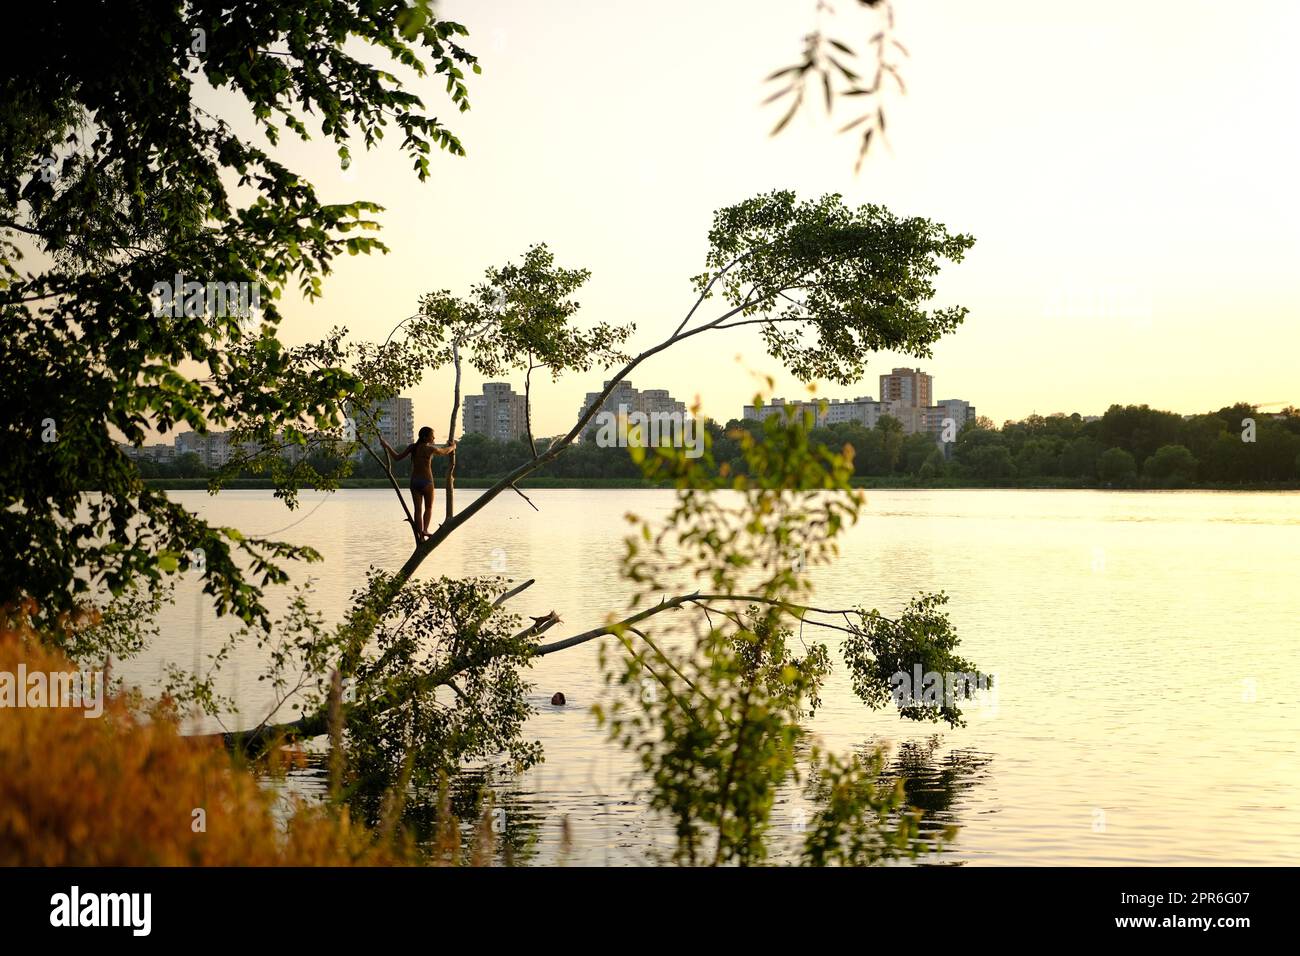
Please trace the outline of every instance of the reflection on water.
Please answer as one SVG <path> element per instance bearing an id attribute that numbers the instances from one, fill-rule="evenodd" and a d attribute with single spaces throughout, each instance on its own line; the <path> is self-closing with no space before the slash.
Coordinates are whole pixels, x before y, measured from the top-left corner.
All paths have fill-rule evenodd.
<path id="1" fill-rule="evenodd" d="M 491 821 L 494 863 L 505 865 L 640 865 L 671 862 L 672 845 L 666 834 L 649 819 L 640 820 L 640 826 L 613 827 L 618 816 L 610 807 L 634 809 L 639 805 L 633 793 L 617 797 L 595 792 L 558 795 L 539 789 L 546 775 L 514 774 L 493 768 L 475 768 L 462 773 L 449 788 L 449 806 L 460 824 L 462 859 L 468 859 L 476 837 L 476 821 Z M 963 862 L 952 850 L 965 794 L 987 777 L 991 756 L 966 750 L 944 748 L 940 734 L 924 740 L 908 741 L 891 753 L 889 741 L 873 739 L 857 748 L 864 757 L 882 747 L 888 755 L 881 779 L 884 786 L 901 780 L 908 807 L 921 812 L 918 836 L 935 856 L 921 855 L 916 861 L 925 864 Z M 773 818 L 770 863 L 791 864 L 797 862 L 803 834 L 799 824 L 813 810 L 792 787 L 783 788 Z M 302 766 L 291 771 L 282 786 L 293 794 L 322 800 L 328 787 L 325 755 L 316 752 L 307 754 Z M 618 837 L 612 845 L 575 846 L 573 817 L 576 804 L 583 802 L 591 806 L 596 830 L 609 823 L 606 835 Z M 433 801 L 419 804 L 405 822 L 419 843 L 432 848 L 436 842 L 437 822 Z"/>
<path id="2" fill-rule="evenodd" d="M 964 749 L 942 750 L 942 736 L 936 735 L 925 741 L 905 741 L 899 749 L 896 757 L 886 771 L 888 777 L 902 781 L 907 805 L 921 812 L 920 829 L 922 838 L 942 848 L 945 857 L 952 856 L 951 847 L 960 837 L 960 809 L 968 792 L 989 777 L 989 767 L 993 759 L 990 755 Z"/>
<path id="3" fill-rule="evenodd" d="M 957 730 L 901 721 L 892 713 L 866 711 L 854 696 L 841 666 L 828 682 L 811 731 L 838 752 L 886 743 L 912 803 L 926 811 L 928 835 L 957 824 L 956 841 L 926 862 L 1068 864 L 1300 864 L 1300 742 L 1295 721 L 1300 653 L 1300 494 L 1169 493 L 991 490 L 871 490 L 864 519 L 845 535 L 840 563 L 816 571 L 817 603 L 899 609 L 916 590 L 945 590 L 963 655 L 996 676 L 995 693 L 968 712 L 969 724 Z M 546 863 L 559 860 L 567 818 L 572 863 L 640 865 L 654 852 L 671 853 L 671 831 L 649 817 L 627 784 L 634 766 L 598 730 L 589 709 L 602 693 L 594 642 L 536 662 L 529 732 L 545 746 L 547 762 L 523 774 L 486 776 L 516 860 Z M 519 614 L 561 613 L 566 634 L 599 624 L 628 591 L 617 576 L 627 511 L 653 517 L 672 507 L 671 491 L 530 490 L 539 514 L 514 495 L 496 501 L 425 563 L 421 575 L 502 574 L 538 580 L 516 603 Z M 341 491 L 285 535 L 322 553 L 312 597 L 326 616 L 338 616 L 369 565 L 397 567 L 406 556 L 410 537 L 389 491 Z M 162 638 L 148 657 L 121 665 L 119 671 L 149 687 L 167 659 L 188 667 L 216 648 L 228 625 L 213 619 L 196 587 L 186 586 L 164 620 Z M 172 494 L 216 522 L 260 534 L 289 523 L 271 492 L 237 491 L 210 498 L 200 492 Z M 246 719 L 256 723 L 266 700 L 255 654 L 246 650 L 228 666 L 218 690 L 239 699 Z M 780 798 L 773 821 L 789 859 L 799 794 Z M 293 784 L 314 787 L 310 767 Z M 568 697 L 566 707 L 549 704 L 556 690 Z M 838 641 L 825 635 L 835 661 Z"/>

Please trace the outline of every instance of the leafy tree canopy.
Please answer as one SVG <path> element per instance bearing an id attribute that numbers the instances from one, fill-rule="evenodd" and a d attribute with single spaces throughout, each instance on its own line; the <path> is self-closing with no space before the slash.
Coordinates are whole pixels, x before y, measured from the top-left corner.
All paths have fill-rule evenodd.
<path id="1" fill-rule="evenodd" d="M 323 203 L 310 182 L 277 160 L 271 151 L 283 134 L 329 141 L 346 164 L 351 142 L 369 148 L 394 129 L 418 179 L 427 177 L 434 147 L 461 155 L 462 143 L 394 74 L 352 54 L 358 40 L 413 74 L 443 76 L 452 109 L 468 109 L 465 73 L 479 67 L 459 42 L 464 27 L 434 17 L 430 0 L 234 4 L 195 0 L 173 4 L 123 0 L 107 11 L 59 1 L 8 25 L 9 51 L 0 70 L 0 272 L 0 399 L 10 411 L 0 435 L 0 533 L 9 544 L 0 560 L 0 603 L 31 595 L 49 617 L 102 590 L 121 594 L 133 580 L 156 580 L 177 566 L 199 568 L 218 609 L 265 621 L 259 586 L 283 580 L 279 559 L 312 556 L 309 551 L 216 528 L 144 485 L 114 439 L 141 444 L 149 427 L 206 429 L 248 415 L 325 427 L 340 422 L 340 403 L 355 383 L 343 370 L 323 363 L 305 390 L 280 389 L 281 375 L 295 359 L 278 339 L 278 298 L 289 283 L 312 298 L 335 256 L 385 249 L 373 235 L 375 203 Z M 198 283 L 201 294 L 182 308 L 161 309 L 159 284 Z M 200 103 L 202 84 L 242 101 L 244 109 L 220 115 Z M 245 309 L 215 308 L 209 284 L 243 291 Z M 251 124 L 261 136 L 256 141 L 236 131 Z"/>
<path id="2" fill-rule="evenodd" d="M 718 211 L 709 238 L 708 271 L 695 280 L 702 292 L 720 280 L 722 292 L 737 313 L 725 326 L 759 324 L 768 352 L 804 381 L 827 380 L 847 385 L 863 378 L 867 354 L 888 349 L 920 357 L 931 356 L 930 345 L 962 323 L 968 311 L 960 306 L 926 309 L 935 292 L 932 282 L 943 261 L 959 262 L 975 241 L 970 235 L 949 233 L 945 226 L 920 217 L 898 217 L 879 205 L 846 206 L 838 194 L 800 202 L 790 190 L 762 195 Z"/>

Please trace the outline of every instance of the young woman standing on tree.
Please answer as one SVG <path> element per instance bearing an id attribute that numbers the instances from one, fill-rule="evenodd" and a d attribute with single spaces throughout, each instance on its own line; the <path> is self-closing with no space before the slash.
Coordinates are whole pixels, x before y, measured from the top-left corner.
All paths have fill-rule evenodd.
<path id="1" fill-rule="evenodd" d="M 400 461 L 410 456 L 413 462 L 409 486 L 412 498 L 413 514 L 417 534 L 421 539 L 429 536 L 428 528 L 432 513 L 435 488 L 431 465 L 433 456 L 451 455 L 458 443 L 453 439 L 447 446 L 438 447 L 434 442 L 434 431 L 430 426 L 421 427 L 416 443 L 409 444 L 399 455 L 380 435 L 380 441 L 387 452 L 394 457 L 394 461 Z"/>

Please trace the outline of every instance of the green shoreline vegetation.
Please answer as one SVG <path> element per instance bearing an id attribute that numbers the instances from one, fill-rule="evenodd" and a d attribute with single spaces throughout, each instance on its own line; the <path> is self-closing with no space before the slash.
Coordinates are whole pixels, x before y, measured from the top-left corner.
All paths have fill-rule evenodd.
<path id="1" fill-rule="evenodd" d="M 899 421 L 885 416 L 872 429 L 853 422 L 811 428 L 810 442 L 834 450 L 853 449 L 853 486 L 869 488 L 1011 488 L 1169 490 L 1175 489 L 1285 491 L 1300 489 L 1300 409 L 1291 406 L 1277 413 L 1262 412 L 1257 406 L 1241 403 L 1206 414 L 1186 417 L 1146 406 L 1113 406 L 1102 416 L 1088 420 L 1079 415 L 1033 416 L 995 428 L 987 418 L 968 423 L 958 432 L 948 455 L 931 434 L 905 434 Z M 646 488 L 671 486 L 646 480 L 626 448 L 602 447 L 586 440 L 518 484 L 533 488 Z M 207 469 L 196 454 L 169 463 L 140 460 L 140 470 L 149 487 L 161 489 L 274 488 L 274 480 L 231 465 L 220 471 Z M 461 439 L 457 452 L 456 485 L 463 488 L 487 488 L 532 455 L 525 441 L 498 441 L 473 433 Z M 707 420 L 714 461 L 736 474 L 745 471 L 737 443 L 742 434 L 762 439 L 760 422 L 732 420 L 725 426 Z M 327 486 L 345 488 L 392 487 L 379 464 L 368 458 L 352 463 L 351 473 Z M 337 475 L 338 461 L 317 453 L 308 459 L 316 474 Z M 440 486 L 445 476 L 445 460 L 434 466 Z M 538 440 L 539 454 L 549 447 L 551 439 Z M 404 486 L 404 473 L 395 477 Z"/>
<path id="2" fill-rule="evenodd" d="M 1273 492 L 1300 491 L 1300 481 L 1265 483 L 1195 483 L 1173 487 L 1156 487 L 1148 485 L 1106 485 L 1082 479 L 1032 479 L 986 480 L 947 478 L 928 479 L 859 477 L 851 480 L 852 487 L 875 489 L 924 490 L 930 489 L 1079 490 L 1160 491 L 1183 490 L 1206 491 L 1244 491 Z M 672 488 L 672 483 L 620 478 L 538 478 L 519 481 L 519 487 L 535 489 L 614 489 L 647 490 Z M 148 487 L 161 490 L 208 490 L 210 481 L 205 478 L 156 478 L 145 480 Z M 224 482 L 221 490 L 270 490 L 275 487 L 273 480 L 262 478 L 239 478 Z M 367 489 L 392 487 L 386 479 L 368 478 L 349 478 L 338 481 L 338 489 Z M 492 478 L 457 479 L 457 488 L 478 489 L 491 487 L 495 482 Z"/>

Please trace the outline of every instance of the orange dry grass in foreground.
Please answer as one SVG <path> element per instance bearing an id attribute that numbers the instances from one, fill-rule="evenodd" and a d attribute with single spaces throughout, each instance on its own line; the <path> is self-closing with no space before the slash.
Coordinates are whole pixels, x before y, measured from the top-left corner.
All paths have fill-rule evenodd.
<path id="1" fill-rule="evenodd" d="M 273 814 L 274 796 L 261 788 L 251 772 L 233 766 L 229 755 L 214 743 L 186 740 L 179 735 L 174 721 L 157 715 L 142 720 L 120 696 L 105 700 L 102 717 L 88 720 L 80 709 L 51 707 L 25 708 L 0 707 L 0 865 L 383 865 L 410 861 L 399 849 L 377 845 L 370 831 L 320 807 L 298 806 L 286 825 Z M 0 671 L 16 675 L 21 661 L 29 674 L 67 672 L 77 669 L 62 656 L 42 646 L 33 632 L 0 627 Z M 205 832 L 194 832 L 198 810 L 203 811 Z"/>

